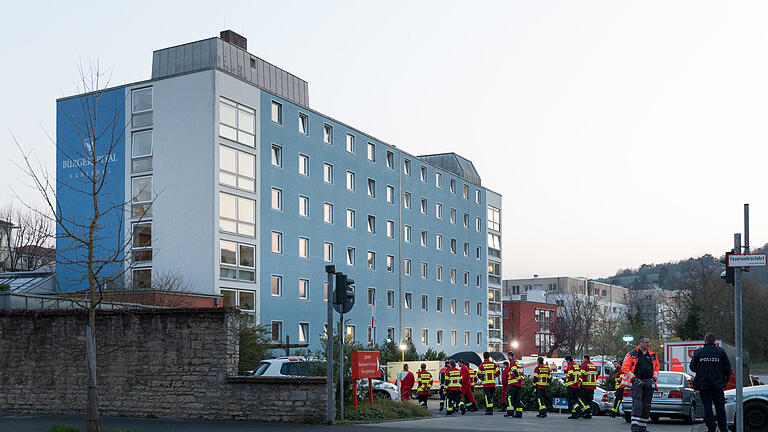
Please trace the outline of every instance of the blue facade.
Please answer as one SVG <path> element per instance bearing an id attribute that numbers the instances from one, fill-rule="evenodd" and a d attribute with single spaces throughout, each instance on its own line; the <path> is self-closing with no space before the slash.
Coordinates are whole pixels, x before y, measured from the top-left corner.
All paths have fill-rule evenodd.
<path id="1" fill-rule="evenodd" d="M 123 236 L 123 208 L 121 204 L 125 202 L 125 163 L 123 159 L 125 152 L 124 122 L 125 91 L 121 88 L 102 91 L 93 110 L 95 98 L 91 95 L 70 98 L 57 101 L 57 152 L 56 159 L 57 199 L 67 227 L 74 235 L 83 238 L 88 238 L 88 226 L 94 215 L 94 208 L 90 192 L 92 185 L 90 179 L 93 175 L 93 156 L 89 157 L 92 137 L 96 137 L 95 152 L 98 161 L 95 168 L 98 177 L 104 175 L 104 182 L 98 195 L 98 205 L 101 213 L 113 207 L 98 223 L 99 229 L 96 233 L 95 255 L 98 260 L 113 255 L 121 247 Z M 66 235 L 62 227 L 57 226 L 56 252 L 57 256 L 57 279 L 61 289 L 65 291 L 75 291 L 87 288 L 86 270 L 87 248 Z M 99 275 L 101 279 L 113 277 L 122 273 L 122 262 L 106 265 Z M 89 126 L 95 117 L 95 126 Z"/>

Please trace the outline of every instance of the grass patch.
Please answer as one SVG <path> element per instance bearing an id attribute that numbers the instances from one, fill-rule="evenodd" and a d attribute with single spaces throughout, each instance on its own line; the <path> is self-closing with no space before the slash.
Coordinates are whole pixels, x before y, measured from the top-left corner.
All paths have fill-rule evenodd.
<path id="1" fill-rule="evenodd" d="M 425 417 L 432 416 L 428 410 L 413 403 L 388 400 L 379 400 L 374 402 L 372 407 L 365 403 L 359 403 L 358 410 L 354 410 L 351 406 L 345 406 L 345 420 L 360 422 L 393 420 Z"/>
<path id="2" fill-rule="evenodd" d="M 65 424 L 56 424 L 49 429 L 48 432 L 84 432 L 84 430 L 82 429 L 72 427 Z M 136 432 L 133 430 L 104 430 L 101 432 Z"/>

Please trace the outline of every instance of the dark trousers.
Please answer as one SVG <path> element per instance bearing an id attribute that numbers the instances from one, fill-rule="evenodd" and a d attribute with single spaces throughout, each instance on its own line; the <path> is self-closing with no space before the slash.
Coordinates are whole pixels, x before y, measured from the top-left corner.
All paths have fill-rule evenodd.
<path id="1" fill-rule="evenodd" d="M 459 410 L 461 405 L 464 403 L 461 400 L 461 389 L 453 390 L 449 389 L 447 392 L 447 400 L 446 411 L 447 415 L 452 415 L 454 410 Z"/>
<path id="2" fill-rule="evenodd" d="M 494 405 L 494 399 L 495 387 L 483 387 L 483 390 L 485 398 L 485 404 L 486 410 L 488 413 L 488 411 L 492 412 Z"/>
<path id="3" fill-rule="evenodd" d="M 547 388 L 537 388 L 536 393 L 539 411 L 539 414 L 546 415 L 547 411 Z"/>
<path id="4" fill-rule="evenodd" d="M 521 402 L 522 387 L 513 385 L 508 387 L 507 394 L 506 393 L 507 401 L 507 414 L 511 415 L 514 414 L 519 417 L 522 417 L 523 408 Z"/>
<path id="5" fill-rule="evenodd" d="M 566 387 L 566 397 L 568 401 L 568 411 L 575 415 L 580 411 L 579 408 L 578 396 L 579 390 L 578 388 Z"/>
<path id="6" fill-rule="evenodd" d="M 620 386 L 616 388 L 614 405 L 611 411 L 618 413 L 619 410 L 623 399 L 624 389 L 624 387 Z"/>
<path id="7" fill-rule="evenodd" d="M 633 429 L 638 428 L 644 431 L 650 419 L 650 412 L 651 402 L 653 395 L 653 379 L 643 379 L 635 378 L 632 382 L 632 387 L 631 391 L 632 399 L 632 405 L 631 422 Z"/>
<path id="8" fill-rule="evenodd" d="M 441 405 L 444 404 L 444 403 L 446 399 L 446 390 L 444 386 L 442 385 L 441 384 L 439 391 L 439 397 Z"/>
<path id="9" fill-rule="evenodd" d="M 418 396 L 419 405 L 420 405 L 426 408 L 427 406 L 427 402 L 429 395 L 419 393 Z"/>
<path id="10" fill-rule="evenodd" d="M 709 432 L 713 432 L 716 430 L 716 426 L 719 426 L 721 432 L 728 432 L 726 422 L 724 393 L 723 390 L 700 390 L 700 395 L 704 410 L 704 419 Z M 713 413 L 712 404 L 714 404 L 716 415 L 716 419 Z"/>
<path id="11" fill-rule="evenodd" d="M 591 408 L 591 404 L 594 398 L 594 389 L 590 389 L 580 388 L 579 398 L 581 402 L 581 407 L 582 415 L 586 418 L 590 418 L 593 414 Z"/>

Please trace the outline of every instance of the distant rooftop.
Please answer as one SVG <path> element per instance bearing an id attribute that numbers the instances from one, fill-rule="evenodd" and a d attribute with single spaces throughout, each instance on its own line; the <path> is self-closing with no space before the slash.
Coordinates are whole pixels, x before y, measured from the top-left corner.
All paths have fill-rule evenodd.
<path id="1" fill-rule="evenodd" d="M 478 186 L 481 186 L 481 179 L 476 169 L 471 161 L 452 152 L 450 153 L 446 153 L 427 155 L 417 156 L 421 159 L 457 175 L 465 180 L 470 182 Z"/>
<path id="2" fill-rule="evenodd" d="M 218 69 L 301 106 L 309 107 L 308 85 L 306 81 L 247 52 L 247 39 L 229 30 L 221 32 L 220 36 L 154 51 L 152 65 L 152 79 L 156 79 L 208 69 Z"/>

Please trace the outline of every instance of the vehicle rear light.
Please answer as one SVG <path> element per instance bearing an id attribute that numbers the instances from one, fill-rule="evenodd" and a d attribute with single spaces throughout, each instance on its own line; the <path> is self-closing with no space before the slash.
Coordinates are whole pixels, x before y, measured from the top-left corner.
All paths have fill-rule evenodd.
<path id="1" fill-rule="evenodd" d="M 623 396 L 626 397 L 631 397 L 631 389 L 627 388 L 625 388 L 623 392 Z"/>
<path id="2" fill-rule="evenodd" d="M 678 390 L 673 390 L 668 393 L 668 398 L 682 399 L 683 397 L 682 392 Z"/>
<path id="3" fill-rule="evenodd" d="M 603 395 L 601 400 L 604 402 L 608 402 L 609 400 L 608 394 L 607 393 Z"/>

